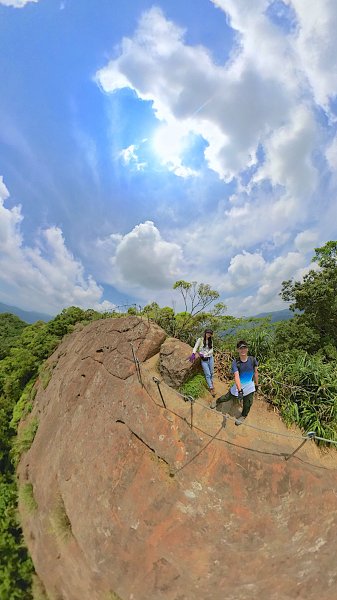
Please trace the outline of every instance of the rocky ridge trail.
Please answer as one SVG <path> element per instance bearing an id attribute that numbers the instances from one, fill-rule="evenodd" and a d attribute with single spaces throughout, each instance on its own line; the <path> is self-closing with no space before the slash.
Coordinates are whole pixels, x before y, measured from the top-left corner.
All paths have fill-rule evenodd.
<path id="1" fill-rule="evenodd" d="M 21 501 L 20 507 L 25 537 L 38 575 L 45 587 L 50 600 L 107 600 L 116 596 L 124 600 L 252 600 L 286 600 L 294 598 L 331 600 L 337 581 L 337 568 L 334 551 L 337 529 L 337 477 L 335 453 L 323 453 L 309 441 L 295 457 L 285 462 L 285 456 L 298 446 L 298 430 L 289 431 L 261 399 L 255 402 L 246 426 L 236 427 L 231 419 L 221 430 L 222 414 L 209 410 L 210 394 L 193 406 L 193 428 L 190 427 L 191 407 L 161 378 L 160 355 L 167 336 L 158 326 L 136 317 L 128 317 L 94 322 L 67 337 L 47 362 L 53 372 L 47 389 L 39 385 L 31 418 L 38 418 L 39 426 L 31 449 L 23 455 L 18 469 L 20 485 L 31 484 L 37 508 L 29 512 Z M 139 358 L 143 387 L 139 382 L 132 352 Z M 253 427 L 275 429 L 294 438 L 263 432 Z M 160 379 L 165 408 L 153 377 Z"/>

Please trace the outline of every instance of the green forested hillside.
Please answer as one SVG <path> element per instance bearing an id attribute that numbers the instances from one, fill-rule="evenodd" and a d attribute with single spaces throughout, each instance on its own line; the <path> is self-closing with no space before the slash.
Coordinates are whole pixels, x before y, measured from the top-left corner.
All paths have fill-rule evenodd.
<path id="1" fill-rule="evenodd" d="M 17 427 L 20 419 L 31 410 L 34 397 L 34 383 L 38 375 L 43 379 L 42 363 L 54 350 L 64 335 L 72 330 L 75 324 L 80 321 L 84 322 L 103 317 L 94 311 L 84 311 L 78 308 L 72 307 L 64 311 L 49 323 L 39 321 L 32 325 L 28 325 L 12 314 L 0 314 L 0 348 L 1 352 L 0 369 L 0 596 L 1 600 L 28 600 L 32 598 L 31 585 L 33 567 L 24 545 L 17 510 L 17 497 L 18 491 L 16 487 L 15 467 L 21 452 L 29 447 L 38 425 L 37 423 L 22 435 L 17 437 Z"/>
<path id="2" fill-rule="evenodd" d="M 6 356 L 9 352 L 11 347 L 15 344 L 15 340 L 19 337 L 23 330 L 28 324 L 15 315 L 8 313 L 0 313 L 0 360 Z"/>
<path id="3" fill-rule="evenodd" d="M 53 317 L 47 314 L 34 311 L 27 311 L 15 306 L 5 304 L 0 302 L 0 314 L 5 313 L 9 313 L 18 317 L 23 321 L 27 323 L 32 324 L 39 320 L 46 322 L 50 321 Z"/>

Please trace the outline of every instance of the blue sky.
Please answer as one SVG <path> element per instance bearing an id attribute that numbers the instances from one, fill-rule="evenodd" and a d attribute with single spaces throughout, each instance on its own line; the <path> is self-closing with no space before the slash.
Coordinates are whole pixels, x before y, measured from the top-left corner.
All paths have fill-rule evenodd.
<path id="1" fill-rule="evenodd" d="M 0 302 L 53 314 L 70 305 L 108 309 L 123 303 L 180 305 L 171 285 L 179 279 L 209 283 L 228 306 L 228 314 L 249 315 L 285 307 L 279 295 L 283 279 L 300 279 L 308 271 L 314 248 L 337 236 L 336 180 L 337 158 L 337 3 L 333 0 L 168 0 L 155 2 L 144 0 L 0 0 Z"/>

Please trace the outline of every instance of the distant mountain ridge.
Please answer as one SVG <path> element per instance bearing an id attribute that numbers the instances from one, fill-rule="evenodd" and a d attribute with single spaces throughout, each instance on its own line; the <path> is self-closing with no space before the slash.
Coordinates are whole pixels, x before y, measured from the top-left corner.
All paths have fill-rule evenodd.
<path id="1" fill-rule="evenodd" d="M 271 317 L 271 322 L 276 322 L 293 318 L 294 314 L 291 310 L 287 308 L 288 309 L 284 309 L 277 311 L 265 312 L 254 315 L 255 318 L 270 317 Z"/>
<path id="2" fill-rule="evenodd" d="M 24 321 L 31 324 L 39 320 L 47 322 L 55 317 L 44 313 L 32 311 L 26 311 L 15 306 L 5 304 L 0 302 L 0 313 L 11 313 L 16 315 Z M 283 309 L 283 310 L 267 312 L 263 312 L 253 316 L 253 318 L 271 317 L 271 322 L 276 322 L 284 320 L 290 320 L 294 315 L 294 313 L 288 309 Z"/>
<path id="3" fill-rule="evenodd" d="M 13 314 L 17 316 L 25 322 L 31 324 L 35 323 L 37 321 L 41 320 L 46 322 L 50 321 L 53 317 L 49 315 L 42 313 L 31 311 L 26 311 L 15 306 L 5 304 L 0 302 L 0 313 L 9 313 Z"/>

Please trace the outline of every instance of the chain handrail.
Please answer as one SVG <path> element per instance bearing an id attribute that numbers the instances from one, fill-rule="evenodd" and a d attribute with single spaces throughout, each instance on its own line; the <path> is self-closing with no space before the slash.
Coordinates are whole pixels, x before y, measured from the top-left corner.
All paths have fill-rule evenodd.
<path id="1" fill-rule="evenodd" d="M 226 443 L 226 440 L 218 437 L 219 433 L 226 425 L 227 421 L 231 421 L 235 422 L 235 418 L 228 414 L 224 414 L 209 407 L 204 405 L 203 403 L 192 397 L 182 393 L 177 390 L 173 390 L 176 395 L 180 397 L 186 402 L 190 402 L 191 406 L 191 421 L 190 426 L 193 427 L 193 403 L 201 406 L 204 410 L 212 412 L 214 414 L 222 415 L 223 419 L 222 425 L 217 432 L 213 435 L 194 424 L 194 428 L 210 438 L 206 445 L 200 450 L 186 463 L 177 469 L 171 471 L 170 476 L 173 476 L 189 464 L 206 449 L 211 442 L 215 440 Z M 303 435 L 295 435 L 278 432 L 243 422 L 242 425 L 255 430 L 266 433 L 300 441 L 302 443 L 284 458 L 287 460 L 297 453 L 297 452 L 308 440 L 315 439 L 329 443 L 337 444 L 337 441 L 324 438 L 317 436 L 315 432 L 311 431 Z M 167 407 L 160 386 L 162 380 L 152 376 L 144 363 L 140 363 L 136 356 L 137 366 L 146 372 L 150 379 L 152 379 L 157 386 L 164 405 L 164 409 L 182 419 L 186 422 L 186 417 L 179 414 L 173 410 Z M 156 406 L 161 407 L 152 396 L 150 392 L 146 390 Z M 142 383 L 144 387 L 143 379 Z M 319 465 L 314 465 L 319 467 Z"/>

